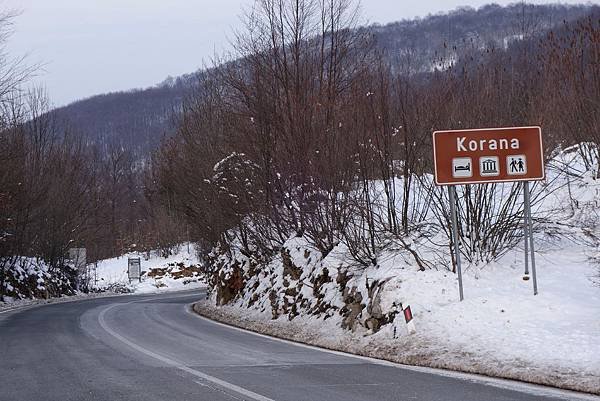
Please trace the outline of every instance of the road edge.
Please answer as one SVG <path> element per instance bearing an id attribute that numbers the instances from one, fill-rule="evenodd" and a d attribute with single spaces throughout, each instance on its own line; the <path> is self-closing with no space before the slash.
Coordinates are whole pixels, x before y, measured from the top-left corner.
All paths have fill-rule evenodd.
<path id="1" fill-rule="evenodd" d="M 116 293 L 105 292 L 101 293 L 78 294 L 71 296 L 57 297 L 53 297 L 46 299 L 33 299 L 21 300 L 26 301 L 14 306 L 4 305 L 6 306 L 0 306 L 0 315 L 4 314 L 15 313 L 38 307 L 59 304 L 76 302 L 97 299 L 113 297 L 130 296 L 135 294 L 129 293 Z"/>
<path id="2" fill-rule="evenodd" d="M 395 358 L 386 350 L 377 349 L 366 352 L 351 348 L 337 347 L 309 340 L 319 337 L 308 335 L 301 338 L 290 335 L 271 325 L 266 321 L 255 321 L 243 320 L 221 307 L 214 306 L 205 301 L 191 303 L 190 312 L 209 320 L 236 329 L 290 343 L 367 360 L 377 363 L 387 364 L 402 368 L 460 378 L 466 380 L 472 380 L 519 391 L 523 391 L 523 387 L 527 385 L 527 391 L 544 395 L 567 397 L 566 399 L 591 400 L 600 401 L 600 386 L 594 389 L 562 383 L 554 376 L 546 380 L 525 380 L 517 375 L 509 374 L 491 374 L 487 371 L 475 369 L 458 369 L 454 366 L 446 366 L 438 359 L 433 363 L 425 357 L 419 364 L 412 360 L 408 362 L 400 358 Z"/>

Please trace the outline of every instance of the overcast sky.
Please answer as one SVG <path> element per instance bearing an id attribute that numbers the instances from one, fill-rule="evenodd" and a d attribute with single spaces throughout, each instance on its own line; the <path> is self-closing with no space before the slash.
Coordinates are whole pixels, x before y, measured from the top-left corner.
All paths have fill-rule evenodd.
<path id="1" fill-rule="evenodd" d="M 209 61 L 213 54 L 227 49 L 233 29 L 239 26 L 243 7 L 249 7 L 254 0 L 0 0 L 0 8 L 21 10 L 21 14 L 15 19 L 15 31 L 8 45 L 8 50 L 13 57 L 26 55 L 29 63 L 45 63 L 35 82 L 45 85 L 55 105 L 60 106 L 75 100 L 105 92 L 150 86 L 162 81 L 169 75 L 174 76 L 195 71 Z M 480 0 L 362 0 L 363 15 L 368 22 L 385 23 L 449 10 L 464 5 L 476 7 L 491 2 Z M 494 0 L 501 5 L 515 1 Z M 573 4 L 581 1 L 562 1 Z M 551 3 L 539 0 L 534 3 Z"/>

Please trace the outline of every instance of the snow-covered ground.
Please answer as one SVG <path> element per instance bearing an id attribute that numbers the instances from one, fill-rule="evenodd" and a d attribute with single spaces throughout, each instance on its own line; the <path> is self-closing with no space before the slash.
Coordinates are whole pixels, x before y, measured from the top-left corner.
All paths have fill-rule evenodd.
<path id="1" fill-rule="evenodd" d="M 200 266 L 194 246 L 186 244 L 182 244 L 175 253 L 165 258 L 161 256 L 157 250 L 149 253 L 130 253 L 114 258 L 103 260 L 88 266 L 92 289 L 102 292 L 93 292 L 89 293 L 77 292 L 73 295 L 57 297 L 24 297 L 20 299 L 5 296 L 5 301 L 0 303 L 0 312 L 17 309 L 29 306 L 42 304 L 67 302 L 99 297 L 119 295 L 125 293 L 158 293 L 191 289 L 204 288 L 206 285 L 200 274 Z M 32 260 L 25 265 L 31 272 L 21 274 L 26 278 L 30 276 L 40 277 L 38 281 L 38 289 L 42 289 L 45 282 L 41 279 L 51 280 L 52 278 L 47 272 L 47 267 L 42 261 Z M 139 257 L 141 260 L 142 282 L 134 281 L 130 283 L 127 274 L 128 257 Z M 19 269 L 26 271 L 18 265 Z"/>
<path id="2" fill-rule="evenodd" d="M 155 251 L 148 253 L 130 253 L 115 258 L 98 261 L 97 266 L 93 266 L 90 273 L 92 286 L 99 290 L 111 290 L 120 291 L 125 290 L 136 293 L 157 293 L 190 289 L 203 288 L 205 284 L 200 273 L 200 265 L 194 245 L 182 244 L 177 251 L 167 257 L 161 256 L 159 252 Z M 127 270 L 128 266 L 128 258 L 137 258 L 141 258 L 141 268 L 142 274 L 141 281 L 135 280 L 129 281 Z"/>
<path id="3" fill-rule="evenodd" d="M 593 282 L 599 271 L 588 259 L 588 249 L 573 245 L 564 249 L 541 248 L 537 255 L 537 266 L 539 295 L 533 296 L 532 280 L 523 281 L 523 255 L 516 250 L 495 263 L 484 268 L 468 267 L 463 271 L 465 301 L 459 303 L 457 275 L 442 269 L 422 271 L 391 259 L 382 266 L 359 275 L 358 281 L 368 279 L 389 279 L 381 294 L 381 308 L 387 311 L 394 301 L 411 306 L 416 333 L 410 335 L 400 314 L 396 320 L 397 338 L 393 338 L 394 324 L 387 325 L 375 334 L 361 326 L 354 333 L 341 328 L 342 317 L 335 313 L 328 320 L 304 313 L 291 321 L 284 315 L 273 321 L 270 309 L 242 308 L 240 301 L 235 306 L 215 307 L 206 303 L 201 308 L 209 316 L 261 332 L 325 347 L 409 364 L 438 367 L 516 379 L 600 394 L 600 288 Z M 331 278 L 336 281 L 335 272 Z"/>
<path id="4" fill-rule="evenodd" d="M 49 265 L 40 258 L 16 256 L 7 260 L 3 260 L 6 269 L 4 281 L 4 287 L 5 293 L 0 302 L 0 307 L 25 301 L 29 299 L 46 299 L 59 294 L 72 294 L 72 284 L 67 271 L 55 272 L 51 274 Z"/>
<path id="5" fill-rule="evenodd" d="M 304 238 L 290 238 L 277 257 L 259 270 L 242 257 L 237 257 L 237 265 L 221 260 L 221 280 L 229 280 L 233 273 L 232 266 L 241 266 L 245 281 L 242 293 L 227 306 L 214 307 L 219 295 L 214 291 L 210 302 L 203 302 L 197 307 L 207 316 L 262 332 L 329 348 L 410 364 L 445 368 L 527 381 L 600 394 L 600 182 L 579 166 L 575 152 L 563 152 L 554 159 L 572 167 L 568 177 L 551 169 L 548 173 L 548 188 L 537 189 L 547 192 L 534 210 L 537 278 L 539 294 L 534 296 L 532 279 L 524 280 L 524 253 L 522 244 L 509 251 L 493 263 L 463 266 L 465 301 L 459 302 L 457 275 L 449 271 L 450 257 L 445 240 L 440 237 L 431 242 L 439 244 L 432 268 L 421 271 L 407 252 L 387 248 L 378 258 L 378 266 L 360 267 L 352 266 L 350 254 L 340 244 L 322 260 Z M 385 324 L 395 303 L 411 306 L 416 333 L 409 333 L 400 313 L 393 322 Z M 353 305 L 360 310 L 353 331 L 343 328 L 345 318 Z M 379 331 L 370 329 L 368 322 L 373 315 L 384 323 Z M 370 290 L 373 283 L 379 283 L 380 292 Z M 394 339 L 394 325 L 399 337 Z M 419 242 L 412 245 L 419 250 Z"/>

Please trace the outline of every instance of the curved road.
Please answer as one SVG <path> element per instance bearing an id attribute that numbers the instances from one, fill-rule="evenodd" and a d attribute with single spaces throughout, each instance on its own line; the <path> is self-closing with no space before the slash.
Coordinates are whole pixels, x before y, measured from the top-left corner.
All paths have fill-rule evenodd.
<path id="1" fill-rule="evenodd" d="M 229 401 L 233 400 L 284 401 L 453 400 L 467 401 L 589 399 L 594 398 L 544 388 L 497 381 L 493 383 L 438 374 L 318 350 L 256 335 L 208 321 L 191 313 L 188 305 L 204 295 L 198 292 L 164 295 L 115 297 L 48 305 L 0 314 L 0 400 L 186 400 Z"/>

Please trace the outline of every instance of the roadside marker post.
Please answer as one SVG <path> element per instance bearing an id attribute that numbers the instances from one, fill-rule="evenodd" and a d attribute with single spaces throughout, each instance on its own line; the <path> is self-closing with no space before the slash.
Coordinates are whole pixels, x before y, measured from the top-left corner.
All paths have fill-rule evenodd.
<path id="1" fill-rule="evenodd" d="M 531 257 L 531 270 L 533 281 L 534 296 L 538 293 L 533 237 L 533 230 L 529 182 L 545 180 L 545 172 L 541 128 L 536 126 L 530 127 L 517 127 L 434 131 L 433 136 L 434 170 L 436 186 L 448 186 L 450 206 L 452 239 L 459 285 L 459 295 L 460 301 L 464 300 L 458 228 L 457 201 L 456 186 L 460 185 L 523 181 L 524 201 L 525 273 L 525 280 L 529 276 L 529 257 Z"/>
<path id="2" fill-rule="evenodd" d="M 68 251 L 68 256 L 78 274 L 76 282 L 76 289 L 79 290 L 83 289 L 85 291 L 89 290 L 90 273 L 89 269 L 87 265 L 87 252 L 86 248 L 70 248 Z M 85 285 L 85 288 L 81 288 L 82 284 Z"/>
<path id="3" fill-rule="evenodd" d="M 412 313 L 410 306 L 407 306 L 407 307 L 403 309 L 404 317 L 407 324 L 412 321 L 413 318 Z"/>
<path id="4" fill-rule="evenodd" d="M 414 324 L 412 312 L 409 304 L 407 306 L 402 308 L 402 309 L 407 327 L 408 333 L 412 334 L 416 333 L 416 329 Z"/>
<path id="5" fill-rule="evenodd" d="M 402 312 L 407 329 L 407 331 L 410 335 L 416 333 L 416 329 L 414 324 L 413 317 L 410 305 L 403 306 L 402 302 L 393 302 L 392 307 L 392 312 L 394 312 L 395 317 L 393 321 L 393 335 L 392 333 L 394 339 L 398 338 L 398 325 L 400 321 L 399 313 Z"/>
<path id="6" fill-rule="evenodd" d="M 402 303 L 397 304 L 396 302 L 393 302 L 392 307 L 391 309 L 394 314 L 393 329 L 393 337 L 394 339 L 398 338 L 397 335 L 397 327 L 398 319 L 397 315 L 402 308 Z"/>

